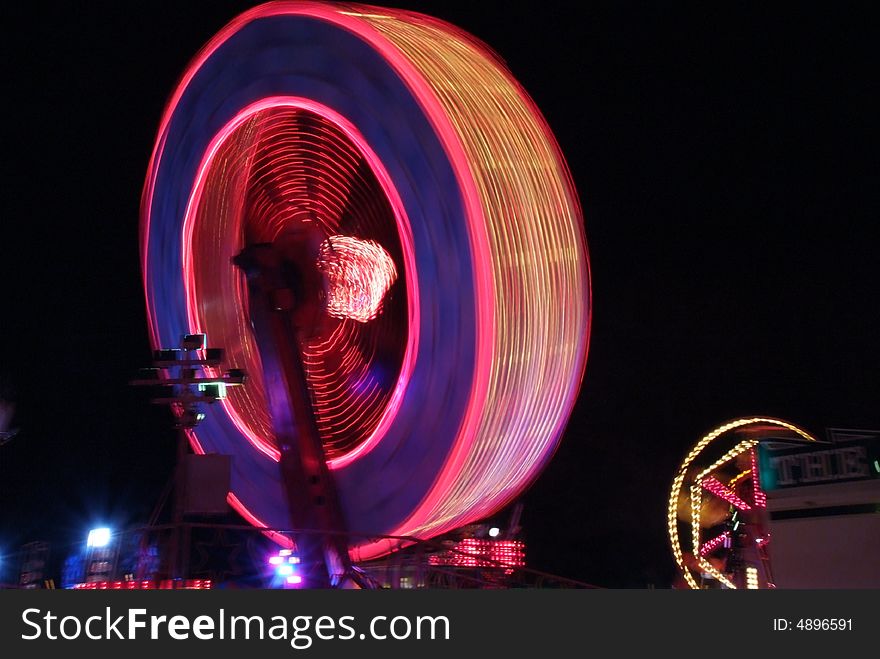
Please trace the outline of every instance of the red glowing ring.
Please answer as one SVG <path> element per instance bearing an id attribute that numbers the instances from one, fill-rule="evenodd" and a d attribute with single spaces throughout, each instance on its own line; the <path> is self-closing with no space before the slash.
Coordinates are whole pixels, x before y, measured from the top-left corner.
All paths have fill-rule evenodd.
<path id="1" fill-rule="evenodd" d="M 378 424 L 366 441 L 340 456 L 328 459 L 328 465 L 332 470 L 343 467 L 367 453 L 380 442 L 385 432 L 393 421 L 411 374 L 419 335 L 418 290 L 416 277 L 412 276 L 416 270 L 412 233 L 403 204 L 384 166 L 354 125 L 332 109 L 305 98 L 280 96 L 262 99 L 243 109 L 212 140 L 200 165 L 191 197 L 187 206 L 182 232 L 181 249 L 183 256 L 187 317 L 192 333 L 202 333 L 207 331 L 197 310 L 195 274 L 193 266 L 193 227 L 206 182 L 206 174 L 214 161 L 219 149 L 240 126 L 262 111 L 277 108 L 294 108 L 306 110 L 327 119 L 340 129 L 365 157 L 385 196 L 390 202 L 401 244 L 405 270 L 412 275 L 405 277 L 408 306 L 408 332 L 402 365 L 391 398 Z M 228 399 L 222 402 L 225 412 L 244 437 L 258 450 L 277 463 L 280 456 L 278 449 L 256 433 L 241 417 Z"/>

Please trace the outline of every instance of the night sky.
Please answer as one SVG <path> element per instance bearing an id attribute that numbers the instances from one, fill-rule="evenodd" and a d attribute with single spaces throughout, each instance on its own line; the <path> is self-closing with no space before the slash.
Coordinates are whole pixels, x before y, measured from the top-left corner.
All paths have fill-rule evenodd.
<path id="1" fill-rule="evenodd" d="M 812 14 L 801 3 L 769 10 L 758 3 L 721 7 L 614 2 L 585 4 L 485 2 L 389 2 L 437 16 L 469 30 L 495 48 L 542 109 L 568 160 L 583 204 L 592 271 L 593 325 L 586 381 L 556 458 L 523 498 L 525 532 L 532 567 L 609 587 L 668 587 L 674 568 L 666 537 L 665 510 L 668 487 L 681 458 L 703 433 L 734 417 L 756 414 L 785 418 L 820 436 L 827 427 L 880 428 L 876 231 L 878 203 L 876 76 L 878 20 L 860 7 L 831 4 Z M 174 464 L 170 412 L 149 404 L 147 394 L 126 384 L 151 358 L 139 270 L 138 217 L 140 195 L 162 108 L 188 61 L 219 28 L 254 2 L 214 2 L 44 4 L 6 3 L 2 11 L 4 76 L 0 245 L 0 375 L 16 389 L 18 437 L 0 449 L 0 555 L 29 540 L 50 540 L 62 548 L 98 521 L 122 525 L 145 522 Z"/>

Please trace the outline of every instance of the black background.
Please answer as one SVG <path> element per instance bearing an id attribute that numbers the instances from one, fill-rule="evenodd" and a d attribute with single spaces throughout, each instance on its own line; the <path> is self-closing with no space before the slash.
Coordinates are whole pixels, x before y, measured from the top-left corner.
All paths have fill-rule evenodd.
<path id="1" fill-rule="evenodd" d="M 581 395 L 556 458 L 525 496 L 524 523 L 531 566 L 609 587 L 668 587 L 674 571 L 665 533 L 665 497 L 674 472 L 687 450 L 702 434 L 732 417 L 755 414 L 783 417 L 819 435 L 828 427 L 878 428 L 877 261 L 874 229 L 878 206 L 876 75 L 878 20 L 862 5 L 792 5 L 627 3 L 390 2 L 443 18 L 476 34 L 500 54 L 546 115 L 570 164 L 583 204 L 592 267 L 594 319 L 588 367 Z M 2 160 L 0 239 L 0 374 L 17 389 L 19 436 L 0 450 L 0 555 L 29 540 L 78 541 L 92 524 L 144 522 L 168 477 L 174 451 L 169 412 L 153 406 L 126 381 L 150 360 L 139 267 L 137 228 L 140 194 L 162 107 L 191 56 L 223 25 L 253 2 L 4 4 Z"/>

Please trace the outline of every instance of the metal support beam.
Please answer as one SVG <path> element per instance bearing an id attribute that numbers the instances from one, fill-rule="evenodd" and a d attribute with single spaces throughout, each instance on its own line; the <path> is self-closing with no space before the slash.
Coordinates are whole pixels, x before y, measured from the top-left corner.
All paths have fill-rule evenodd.
<path id="1" fill-rule="evenodd" d="M 336 490 L 327 465 L 313 409 L 301 353 L 301 344 L 304 337 L 303 318 L 314 317 L 313 300 L 317 300 L 316 281 L 314 273 L 298 271 L 296 262 L 289 261 L 290 250 L 283 250 L 275 245 L 263 244 L 248 247 L 232 260 L 246 273 L 249 287 L 249 312 L 260 352 L 273 427 L 280 456 L 279 465 L 287 497 L 293 528 L 315 529 L 326 533 L 301 534 L 296 537 L 297 549 L 308 585 L 312 587 L 332 587 L 335 579 L 347 576 L 357 581 L 351 568 L 345 536 L 340 534 L 345 525 Z"/>

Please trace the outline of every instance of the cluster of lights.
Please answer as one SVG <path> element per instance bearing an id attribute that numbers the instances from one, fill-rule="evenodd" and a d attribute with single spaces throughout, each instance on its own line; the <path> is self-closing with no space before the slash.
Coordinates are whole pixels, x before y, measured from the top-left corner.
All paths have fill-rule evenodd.
<path id="1" fill-rule="evenodd" d="M 299 587 L 303 584 L 303 579 L 301 575 L 297 573 L 297 568 L 302 560 L 294 554 L 291 549 L 281 549 L 277 554 L 269 557 L 268 561 L 273 573 L 273 582 L 280 584 L 286 588 L 294 588 Z"/>
<path id="2" fill-rule="evenodd" d="M 692 531 L 693 552 L 696 562 L 703 572 L 711 576 L 729 588 L 735 588 L 734 584 L 723 574 L 712 565 L 700 552 L 700 519 L 702 504 L 702 489 L 701 484 L 697 483 L 691 486 L 692 522 L 693 533 Z"/>
<path id="3" fill-rule="evenodd" d="M 731 535 L 729 531 L 724 531 L 724 532 L 702 544 L 699 549 L 699 554 L 701 557 L 705 557 L 709 555 L 719 548 L 724 547 L 726 548 L 730 546 L 731 539 Z"/>
<path id="4" fill-rule="evenodd" d="M 142 253 L 153 342 L 185 321 L 191 331 L 208 330 L 253 377 L 249 389 L 231 392 L 223 407 L 229 417 L 191 434 L 193 444 L 211 450 L 241 436 L 270 458 L 279 459 L 259 367 L 259 350 L 249 332 L 245 287 L 228 263 L 244 244 L 271 242 L 296 223 L 319 224 L 325 235 L 351 235 L 343 225 L 353 211 L 369 213 L 353 223 L 373 222 L 369 228 L 400 233 L 398 246 L 383 232 L 380 241 L 405 282 L 384 304 L 382 314 L 361 329 L 341 331 L 334 339 L 346 343 L 302 347 L 330 469 L 346 469 L 381 444 L 403 403 L 418 410 L 420 390 L 408 386 L 413 363 L 436 363 L 437 372 L 467 359 L 468 392 L 449 449 L 431 459 L 430 489 L 414 490 L 415 479 L 383 479 L 385 466 L 369 467 L 389 491 L 367 495 L 376 502 L 394 497 L 414 503 L 395 517 L 378 510 L 376 530 L 399 536 L 430 537 L 488 516 L 516 497 L 550 459 L 573 407 L 585 367 L 590 324 L 589 274 L 581 211 L 569 170 L 549 127 L 530 98 L 495 54 L 468 34 L 442 21 L 398 9 L 366 14 L 330 3 L 284 3 L 261 5 L 237 18 L 210 42 L 186 72 L 163 117 L 144 192 Z M 163 196 L 174 179 L 161 177 L 177 158 L 175 130 L 185 115 L 213 63 L 234 49 L 238 32 L 258 34 L 261 19 L 271 26 L 278 16 L 290 24 L 298 16 L 356 37 L 383 60 L 396 84 L 403 81 L 414 103 L 368 121 L 386 147 L 383 122 L 405 120 L 410 112 L 431 127 L 451 170 L 449 186 L 460 193 L 439 203 L 456 207 L 454 217 L 464 225 L 472 271 L 463 274 L 476 305 L 463 311 L 460 325 L 473 326 L 474 339 L 436 355 L 417 343 L 420 323 L 437 323 L 436 308 L 419 305 L 415 281 L 434 239 L 427 237 L 416 253 L 404 207 L 385 168 L 353 123 L 315 100 L 291 96 L 249 98 L 250 107 L 234 107 L 231 95 L 218 115 L 229 121 L 201 152 L 185 158 L 203 157 L 195 177 L 173 185 L 193 185 L 182 222 Z M 381 383 L 348 375 L 333 362 L 349 359 L 345 347 L 357 346 L 367 366 L 379 340 L 384 351 L 395 336 L 406 349 Z M 398 146 L 404 172 L 395 171 L 396 180 L 414 180 L 417 190 L 413 204 L 432 204 L 436 188 L 427 167 L 406 168 L 415 155 Z M 370 500 L 354 485 L 365 479 L 339 477 L 341 500 Z M 371 541 L 358 552 L 362 560 L 390 551 L 387 541 Z M 428 286 L 455 296 L 441 269 Z M 421 445 L 389 448 L 397 456 L 427 453 Z M 370 327 L 383 323 L 397 305 L 404 317 L 396 326 Z M 424 236 L 448 231 L 439 218 Z M 432 442 L 428 435 L 413 431 L 411 442 Z M 271 39 L 286 46 L 283 30 L 274 29 Z"/>
<path id="5" fill-rule="evenodd" d="M 744 511 L 750 510 L 751 506 L 740 498 L 734 491 L 713 477 L 710 477 L 702 480 L 701 484 L 704 489 L 726 501 L 738 509 Z"/>
<path id="6" fill-rule="evenodd" d="M 756 568 L 752 566 L 748 566 L 746 569 L 746 589 L 759 589 L 758 572 Z"/>
<path id="7" fill-rule="evenodd" d="M 699 551 L 701 532 L 699 513 L 702 503 L 702 491 L 705 482 L 710 481 L 710 486 L 719 492 L 728 494 L 745 506 L 750 508 L 721 483 L 708 475 L 734 459 L 757 444 L 757 440 L 744 440 L 736 445 L 705 469 L 698 474 L 691 489 L 693 506 L 697 511 L 692 520 L 692 538 L 696 562 L 703 571 L 711 576 L 728 588 L 735 589 L 735 585 L 729 578 L 714 567 L 710 562 L 700 555 Z M 712 485 L 712 480 L 717 486 Z"/>
<path id="8" fill-rule="evenodd" d="M 525 545 L 522 541 L 504 540 L 489 540 L 473 538 L 466 538 L 456 543 L 452 550 L 429 556 L 429 565 L 471 568 L 516 568 L 525 566 Z"/>
<path id="9" fill-rule="evenodd" d="M 187 579 L 185 580 L 146 580 L 112 581 L 91 582 L 75 584 L 72 589 L 79 590 L 177 590 L 181 589 L 194 590 L 208 590 L 213 588 L 212 580 L 200 579 Z"/>
<path id="10" fill-rule="evenodd" d="M 685 561 L 679 534 L 678 510 L 683 491 L 689 481 L 691 505 L 691 535 L 693 551 L 697 566 L 704 572 L 710 575 L 729 588 L 735 588 L 734 584 L 710 564 L 705 558 L 710 552 L 702 553 L 700 542 L 700 517 L 703 483 L 710 478 L 729 491 L 746 477 L 755 473 L 756 468 L 754 454 L 758 440 L 746 440 L 739 443 L 693 477 L 691 467 L 707 447 L 719 438 L 729 432 L 755 425 L 771 425 L 787 429 L 809 441 L 817 441 L 813 437 L 793 424 L 776 419 L 764 417 L 750 417 L 729 422 L 715 429 L 700 439 L 687 455 L 673 481 L 667 508 L 667 524 L 673 556 L 689 587 L 696 589 L 700 587 Z M 747 472 L 739 474 L 726 487 L 709 475 L 747 450 L 752 450 L 752 468 Z M 755 487 L 755 507 L 760 500 L 766 506 L 766 498 L 758 495 L 759 487 Z"/>
<path id="11" fill-rule="evenodd" d="M 767 503 L 766 494 L 761 486 L 760 479 L 760 474 L 757 459 L 757 449 L 752 449 L 750 454 L 751 478 L 755 508 L 767 508 Z"/>
<path id="12" fill-rule="evenodd" d="M 393 261 L 387 251 L 374 241 L 339 235 L 328 237 L 320 246 L 317 266 L 327 276 L 328 288 L 326 305 L 328 313 L 337 318 L 348 318 L 365 324 L 379 314 L 385 294 L 397 278 L 397 272 Z"/>

